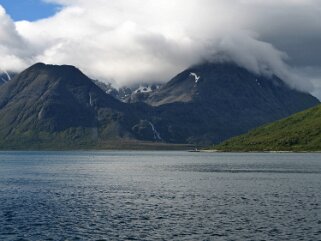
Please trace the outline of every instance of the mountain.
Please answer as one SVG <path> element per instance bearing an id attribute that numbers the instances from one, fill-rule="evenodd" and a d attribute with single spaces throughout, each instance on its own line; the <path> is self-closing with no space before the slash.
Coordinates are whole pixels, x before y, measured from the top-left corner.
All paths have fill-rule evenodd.
<path id="1" fill-rule="evenodd" d="M 188 144 L 208 145 L 221 142 L 233 136 L 245 133 L 250 130 L 263 124 L 283 118 L 297 112 L 319 104 L 317 99 L 308 94 L 291 89 L 281 80 L 276 77 L 269 78 L 255 75 L 244 69 L 231 64 L 206 64 L 195 66 L 186 70 L 161 87 L 142 86 L 131 93 L 131 103 L 125 103 L 108 93 L 102 86 L 98 86 L 78 69 L 72 66 L 65 65 L 59 66 L 55 65 L 35 64 L 0 87 L 0 149 L 41 149 L 45 148 L 58 149 L 104 148 L 112 146 L 118 148 L 126 142 L 128 148 L 143 142 L 155 143 Z M 143 93 L 143 98 L 136 97 Z"/>
<path id="2" fill-rule="evenodd" d="M 149 96 L 159 89 L 160 89 L 161 85 L 162 84 L 143 84 L 141 85 L 132 91 L 132 92 L 129 96 L 125 96 L 128 97 L 124 99 L 127 103 L 146 102 L 147 99 L 148 101 Z"/>
<path id="3" fill-rule="evenodd" d="M 130 87 L 124 86 L 118 89 L 114 88 L 111 83 L 104 83 L 100 81 L 96 80 L 93 80 L 95 84 L 108 94 L 113 96 L 115 98 L 123 102 L 129 103 L 144 102 L 149 95 L 150 94 L 158 89 L 162 85 L 158 84 L 142 84 L 138 86 L 134 86 Z"/>
<path id="4" fill-rule="evenodd" d="M 135 127 L 148 119 L 149 107 L 141 104 L 131 105 L 123 103 L 106 93 L 75 67 L 66 65 L 60 66 L 40 64 L 36 64 L 21 73 L 0 88 L 0 145 L 1 149 L 25 147 L 35 148 L 50 147 L 74 147 L 78 148 L 90 146 L 95 147 L 106 141 L 128 140 L 129 141 L 142 139 L 147 140 L 154 140 L 154 133 L 152 127 L 145 131 L 144 135 Z"/>
<path id="5" fill-rule="evenodd" d="M 293 115 L 287 118 L 256 129 L 244 135 L 233 138 L 213 148 L 224 151 L 321 151 L 321 105 L 318 106 L 302 112 Z"/>
<path id="6" fill-rule="evenodd" d="M 123 102 L 127 102 L 127 100 L 131 95 L 133 92 L 131 88 L 125 86 L 118 89 L 114 88 L 111 83 L 104 83 L 100 81 L 96 80 L 93 80 L 94 83 L 104 91 L 108 94 L 119 100 Z"/>
<path id="7" fill-rule="evenodd" d="M 4 73 L 0 73 L 0 85 L 1 85 L 7 82 L 13 78 L 15 74 L 14 73 L 2 72 Z"/>
<path id="8" fill-rule="evenodd" d="M 113 87 L 111 83 L 105 83 L 98 80 L 93 80 L 93 82 L 105 92 L 108 94 L 109 94 L 115 98 L 119 98 L 118 97 L 119 94 L 117 89 Z"/>
<path id="9" fill-rule="evenodd" d="M 175 143 L 197 143 L 203 145 L 222 142 L 228 138 L 245 133 L 250 130 L 263 124 L 275 121 L 319 104 L 318 100 L 309 94 L 292 89 L 276 76 L 268 77 L 260 76 L 250 72 L 245 69 L 232 64 L 213 64 L 207 63 L 192 67 L 179 74 L 166 84 L 160 88 L 152 92 L 144 94 L 147 95 L 141 101 L 155 107 L 156 115 L 153 121 L 163 139 Z"/>

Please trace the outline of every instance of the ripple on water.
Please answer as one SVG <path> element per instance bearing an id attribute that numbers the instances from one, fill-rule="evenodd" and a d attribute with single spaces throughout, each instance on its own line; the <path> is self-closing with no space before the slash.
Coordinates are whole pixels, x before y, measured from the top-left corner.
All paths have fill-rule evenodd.
<path id="1" fill-rule="evenodd" d="M 129 152 L 110 153 L 106 152 L 88 153 L 76 152 L 74 153 L 49 153 L 1 154 L 0 169 L 0 240 L 225 240 L 321 240 L 321 234 L 321 184 L 321 161 L 317 155 L 234 155 L 226 154 L 200 155 L 171 152 L 151 153 Z"/>

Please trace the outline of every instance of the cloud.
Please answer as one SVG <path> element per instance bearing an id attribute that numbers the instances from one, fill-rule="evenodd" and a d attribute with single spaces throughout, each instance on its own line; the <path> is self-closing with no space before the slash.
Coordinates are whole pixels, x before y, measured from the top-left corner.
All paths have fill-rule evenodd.
<path id="1" fill-rule="evenodd" d="M 265 74 L 275 74 L 286 80 L 292 87 L 312 92 L 318 86 L 315 75 L 312 79 L 299 70 L 310 68 L 315 69 L 320 68 L 321 58 L 320 48 L 321 32 L 321 2 L 316 0 L 172 0 L 45 0 L 63 5 L 61 11 L 49 18 L 34 22 L 22 21 L 14 23 L 2 8 L 0 12 L 0 56 L 8 60 L 0 64 L 0 68 L 11 70 L 18 69 L 38 61 L 56 64 L 74 64 L 93 78 L 114 82 L 118 86 L 146 81 L 167 81 L 176 74 L 186 68 L 203 60 L 218 61 L 232 61 L 256 73 Z"/>
<path id="2" fill-rule="evenodd" d="M 26 66 L 24 59 L 28 58 L 29 54 L 26 50 L 26 43 L 16 30 L 15 25 L 11 19 L 6 13 L 4 8 L 0 4 L 0 54 L 1 58 L 0 65 L 0 69 L 17 71 Z"/>

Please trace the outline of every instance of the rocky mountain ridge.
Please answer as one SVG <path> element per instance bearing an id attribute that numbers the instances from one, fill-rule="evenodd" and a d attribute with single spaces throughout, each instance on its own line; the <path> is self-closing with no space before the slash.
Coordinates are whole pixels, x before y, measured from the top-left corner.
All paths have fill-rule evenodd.
<path id="1" fill-rule="evenodd" d="M 269 79 L 265 77 L 255 75 L 242 68 L 229 64 L 222 65 L 206 64 L 195 66 L 184 71 L 163 86 L 155 89 L 143 87 L 150 91 L 133 92 L 136 94 L 144 94 L 144 99 L 132 98 L 130 103 L 124 103 L 90 79 L 75 67 L 66 65 L 60 66 L 40 64 L 35 64 L 0 87 L 0 145 L 1 149 L 19 146 L 23 149 L 27 146 L 41 147 L 57 145 L 57 143 L 75 148 L 82 147 L 92 148 L 105 142 L 146 141 L 153 142 L 207 145 L 217 143 L 266 123 L 280 119 L 318 104 L 318 100 L 310 95 L 291 89 L 276 77 Z"/>

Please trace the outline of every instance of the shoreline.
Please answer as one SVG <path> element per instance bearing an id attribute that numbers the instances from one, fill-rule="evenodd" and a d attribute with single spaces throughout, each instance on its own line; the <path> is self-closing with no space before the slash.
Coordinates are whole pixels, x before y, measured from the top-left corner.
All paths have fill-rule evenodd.
<path id="1" fill-rule="evenodd" d="M 285 153 L 283 154 L 290 153 L 321 153 L 321 151 L 230 151 L 214 150 L 200 150 L 200 152 L 207 153 L 281 153 L 279 154 Z"/>

